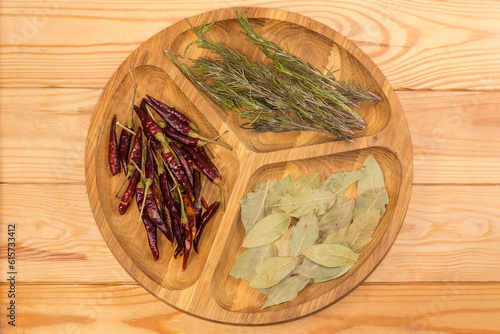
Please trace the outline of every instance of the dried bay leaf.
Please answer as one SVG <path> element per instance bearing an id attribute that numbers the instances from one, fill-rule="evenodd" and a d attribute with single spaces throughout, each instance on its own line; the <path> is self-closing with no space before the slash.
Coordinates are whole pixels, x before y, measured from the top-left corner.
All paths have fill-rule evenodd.
<path id="1" fill-rule="evenodd" d="M 386 206 L 389 202 L 389 196 L 384 188 L 380 188 L 378 189 L 372 189 L 365 191 L 362 195 L 358 197 L 354 209 L 353 218 L 355 219 L 360 214 L 369 211 L 376 210 L 380 211 L 380 217 L 382 217 L 386 210 Z"/>
<path id="2" fill-rule="evenodd" d="M 354 198 L 345 202 L 337 203 L 331 208 L 320 218 L 319 223 L 319 230 L 327 234 L 339 230 L 345 226 L 349 225 L 352 221 L 355 203 Z"/>
<path id="3" fill-rule="evenodd" d="M 329 190 L 338 196 L 342 196 L 350 185 L 362 178 L 363 174 L 360 170 L 356 171 L 344 172 L 335 173 L 331 174 L 329 178 L 320 184 L 319 189 Z"/>
<path id="4" fill-rule="evenodd" d="M 367 191 L 371 189 L 379 189 L 384 187 L 384 178 L 381 170 L 373 155 L 368 155 L 365 159 L 361 168 L 362 176 L 357 185 L 358 197 Z"/>
<path id="5" fill-rule="evenodd" d="M 319 184 L 319 173 L 312 173 L 303 176 L 296 180 L 288 184 L 283 193 L 288 195 L 294 196 L 298 194 L 302 191 L 306 189 L 314 189 L 318 188 Z"/>
<path id="6" fill-rule="evenodd" d="M 335 204 L 339 204 L 339 205 L 346 202 L 350 200 L 351 199 L 349 199 L 344 195 L 336 195 L 336 200 Z"/>
<path id="7" fill-rule="evenodd" d="M 313 212 L 301 217 L 297 223 L 295 227 L 291 236 L 290 243 L 290 256 L 296 257 L 300 255 L 304 249 L 306 249 L 315 244 L 316 240 L 317 240 L 319 235 L 318 222 L 316 215 Z"/>
<path id="8" fill-rule="evenodd" d="M 263 308 L 292 300 L 310 282 L 322 282 L 340 277 L 348 272 L 359 257 L 358 252 L 370 242 L 389 201 L 381 170 L 373 156 L 367 156 L 360 171 L 333 173 L 323 182 L 319 183 L 319 173 L 307 174 L 294 181 L 289 174 L 281 180 L 273 179 L 266 183 L 258 182 L 251 192 L 240 200 L 242 220 L 247 234 L 241 246 L 249 248 L 236 259 L 230 272 L 231 276 L 249 281 L 250 286 L 269 296 Z M 356 181 L 358 190 L 357 200 L 345 197 L 351 197 L 351 192 L 346 192 L 347 188 L 354 190 Z"/>
<path id="9" fill-rule="evenodd" d="M 255 276 L 255 267 L 260 263 L 272 257 L 276 257 L 276 248 L 272 243 L 267 245 L 255 248 L 249 248 L 244 251 L 234 262 L 230 272 L 230 275 L 236 278 L 240 278 L 249 281 Z"/>
<path id="10" fill-rule="evenodd" d="M 351 250 L 350 248 L 342 244 L 334 243 L 323 243 L 314 245 L 303 251 L 303 254 L 309 259 L 314 262 L 327 267 L 332 267 L 345 266 L 353 264 L 357 261 L 359 255 Z"/>
<path id="11" fill-rule="evenodd" d="M 291 217 L 287 214 L 283 212 L 278 212 L 265 217 L 255 224 L 248 232 L 243 241 L 242 247 L 251 248 L 262 246 L 273 242 L 282 236 L 287 230 L 289 226 L 291 221 Z"/>
<path id="12" fill-rule="evenodd" d="M 250 286 L 257 289 L 265 289 L 273 286 L 280 282 L 284 278 L 289 274 L 290 274 L 295 267 L 297 263 L 297 259 L 292 257 L 272 257 L 259 264 L 255 268 L 255 275 L 250 282 Z"/>
<path id="13" fill-rule="evenodd" d="M 289 301 L 295 298 L 302 289 L 309 283 L 311 279 L 305 276 L 296 274 L 300 268 L 300 265 L 293 270 L 291 274 L 286 277 L 281 281 L 277 284 L 272 287 L 266 294 L 268 294 L 268 298 L 266 302 L 262 308 L 266 308 L 275 305 L 285 302 Z"/>
<path id="14" fill-rule="evenodd" d="M 287 176 L 280 180 L 270 185 L 269 190 L 267 194 L 265 205 L 265 214 L 268 215 L 273 213 L 273 206 L 277 201 L 289 184 L 290 184 L 294 181 L 289 173 Z"/>
<path id="15" fill-rule="evenodd" d="M 268 288 L 262 289 L 255 289 L 258 291 L 263 294 L 268 295 L 271 291 L 272 287 Z"/>
<path id="16" fill-rule="evenodd" d="M 277 251 L 276 257 L 277 256 L 290 256 L 290 239 L 292 235 L 293 229 L 294 231 L 295 226 L 290 226 L 284 234 L 278 239 L 274 242 L 275 247 Z"/>
<path id="17" fill-rule="evenodd" d="M 316 211 L 317 216 L 325 213 L 335 202 L 336 197 L 331 191 L 307 188 L 295 195 L 289 194 L 283 195 L 275 206 L 294 217 L 299 218 L 311 212 Z"/>
<path id="18" fill-rule="evenodd" d="M 332 275 L 332 277 L 324 278 L 316 278 L 312 279 L 312 282 L 315 283 L 319 283 L 335 279 L 340 277 L 344 275 L 351 269 L 353 265 L 348 265 L 350 266 L 345 266 L 333 268 L 329 268 L 332 269 L 336 269 L 337 273 L 337 274 Z"/>
<path id="19" fill-rule="evenodd" d="M 347 246 L 347 241 L 346 234 L 349 228 L 349 225 L 347 225 L 336 231 L 332 231 L 325 236 L 323 241 L 321 242 L 324 243 L 341 242 L 345 242 Z"/>
<path id="20" fill-rule="evenodd" d="M 265 183 L 258 181 L 252 190 L 243 198 L 239 202 L 241 206 L 241 216 L 242 222 L 246 232 L 256 223 L 260 220 L 266 216 L 265 207 L 267 195 L 269 189 L 276 181 L 276 179 Z"/>
<path id="21" fill-rule="evenodd" d="M 322 266 L 306 258 L 303 262 L 300 268 L 300 274 L 314 280 L 312 282 L 322 282 L 334 279 L 340 277 L 346 273 L 353 265 L 342 266 L 336 267 L 328 267 Z"/>
<path id="22" fill-rule="evenodd" d="M 380 212 L 377 210 L 372 210 L 359 214 L 354 220 L 347 231 L 345 236 L 349 246 L 353 251 L 358 252 L 367 244 L 369 243 L 374 232 L 377 227 L 380 220 Z"/>

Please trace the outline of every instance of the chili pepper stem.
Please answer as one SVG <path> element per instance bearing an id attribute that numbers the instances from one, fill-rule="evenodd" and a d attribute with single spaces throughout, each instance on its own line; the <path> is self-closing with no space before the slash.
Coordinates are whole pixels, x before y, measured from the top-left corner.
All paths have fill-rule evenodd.
<path id="1" fill-rule="evenodd" d="M 153 114 L 150 109 L 148 105 L 146 103 L 145 108 L 151 118 L 152 119 L 157 123 L 158 123 L 154 117 Z"/>
<path id="2" fill-rule="evenodd" d="M 187 125 L 194 131 L 198 132 L 198 127 L 192 122 Z"/>
<path id="3" fill-rule="evenodd" d="M 118 120 L 116 123 L 117 126 L 122 128 L 124 130 L 130 133 L 135 136 L 136 134 L 137 133 L 132 130 L 128 128 L 124 125 L 122 125 Z"/>
<path id="4" fill-rule="evenodd" d="M 136 164 L 133 160 L 132 163 L 136 169 L 141 174 L 141 178 L 144 179 L 145 179 L 145 185 L 144 190 L 145 190 L 144 194 L 143 202 L 141 206 L 141 209 L 138 221 L 140 221 L 142 216 L 146 200 L 146 195 L 152 183 L 152 181 L 151 179 L 147 179 L 142 171 Z"/>
<path id="5" fill-rule="evenodd" d="M 211 140 L 215 141 L 227 133 L 228 133 L 228 130 L 225 131 L 217 136 L 211 139 Z"/>
<path id="6" fill-rule="evenodd" d="M 145 178 L 145 176 L 141 169 L 140 169 L 134 161 L 131 161 L 132 165 L 133 164 L 136 169 L 137 170 L 138 170 L 141 175 L 142 178 Z"/>
<path id="7" fill-rule="evenodd" d="M 225 186 L 220 182 L 216 182 L 218 183 L 214 183 L 218 188 L 219 186 L 219 189 L 225 193 L 227 192 L 227 190 Z"/>
<path id="8" fill-rule="evenodd" d="M 146 179 L 145 182 L 145 189 L 143 201 L 141 208 L 140 214 L 139 216 L 139 220 L 138 220 L 139 222 L 142 216 L 146 201 L 146 195 L 151 186 L 152 182 L 152 180 L 150 179 Z"/>
<path id="9" fill-rule="evenodd" d="M 205 152 L 206 151 L 208 156 L 210 156 L 210 159 L 217 160 L 215 156 L 208 146 L 206 146 L 205 148 Z"/>
<path id="10" fill-rule="evenodd" d="M 198 139 L 203 142 L 206 142 L 204 143 L 200 143 L 202 144 L 201 146 L 205 145 L 207 143 L 211 143 L 219 145 L 229 150 L 232 150 L 232 148 L 228 145 L 224 143 L 204 137 L 197 133 L 197 132 L 192 131 L 189 133 L 189 137 Z"/>
<path id="11" fill-rule="evenodd" d="M 130 64 L 129 67 L 129 72 L 134 85 L 134 89 L 138 88 L 137 87 L 137 84 L 134 77 L 132 72 L 132 68 Z"/>
<path id="12" fill-rule="evenodd" d="M 134 87 L 132 101 L 131 110 L 131 114 L 129 119 L 126 123 L 125 125 L 132 129 L 134 128 L 133 116 L 134 114 L 134 103 L 136 95 L 137 89 L 137 84 L 134 78 L 132 71 L 132 68 L 129 64 L 129 71 Z"/>
<path id="13" fill-rule="evenodd" d="M 198 198 L 198 202 L 196 204 L 195 202 L 195 207 L 199 207 L 200 201 L 205 187 L 208 179 L 205 176 L 200 190 L 200 194 Z"/>

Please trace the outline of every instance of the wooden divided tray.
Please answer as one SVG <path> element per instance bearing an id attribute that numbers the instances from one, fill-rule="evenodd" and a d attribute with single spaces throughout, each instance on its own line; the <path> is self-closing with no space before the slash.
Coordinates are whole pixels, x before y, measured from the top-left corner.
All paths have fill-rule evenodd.
<path id="1" fill-rule="evenodd" d="M 247 8 L 250 21 L 265 37 L 288 47 L 291 52 L 320 69 L 334 67 L 339 78 L 355 80 L 382 97 L 381 104 L 361 103 L 359 112 L 369 125 L 357 133 L 354 143 L 340 142 L 332 136 L 314 132 L 254 133 L 239 126 L 245 122 L 215 105 L 192 85 L 163 53 L 164 48 L 181 54 L 195 38 L 185 19 L 169 27 L 145 42 L 127 58 L 110 79 L 97 104 L 89 130 L 86 153 L 86 180 L 90 204 L 98 226 L 110 249 L 127 272 L 148 291 L 167 304 L 192 315 L 225 323 L 248 324 L 267 324 L 296 319 L 332 304 L 360 284 L 381 261 L 393 243 L 403 222 L 410 196 L 413 168 L 411 140 L 405 117 L 392 87 L 374 63 L 348 39 L 324 25 L 300 15 L 275 9 Z M 238 201 L 260 180 L 264 181 L 289 174 L 295 179 L 307 173 L 318 172 L 323 180 L 333 172 L 358 170 L 368 154 L 374 155 L 383 172 L 390 203 L 370 243 L 363 249 L 359 260 L 347 274 L 338 279 L 322 283 L 309 284 L 294 300 L 261 310 L 266 297 L 248 286 L 247 282 L 228 276 L 234 259 L 243 251 L 240 247 L 244 234 Z M 186 272 L 181 270 L 182 260 L 172 258 L 173 247 L 159 234 L 160 260 L 153 261 L 142 222 L 138 222 L 138 212 L 134 203 L 123 217 L 117 213 L 118 201 L 113 198 L 124 178 L 123 173 L 114 177 L 110 175 L 107 159 L 109 128 L 114 113 L 122 123 L 128 118 L 133 92 L 129 66 L 138 85 L 135 103 L 139 104 L 142 97 L 149 94 L 187 114 L 198 126 L 202 134 L 209 138 L 228 131 L 221 140 L 233 148 L 229 150 L 219 146 L 210 146 L 227 189 L 225 211 L 220 210 L 204 231 L 199 254 L 191 254 Z M 188 20 L 196 27 L 206 19 L 219 19 L 208 34 L 215 40 L 223 42 L 256 60 L 263 59 L 258 50 L 241 34 L 232 9 L 222 9 L 193 17 Z M 206 188 L 206 198 L 209 203 L 219 198 L 219 191 L 214 185 Z M 192 46 L 186 56 L 193 58 L 207 53 Z"/>

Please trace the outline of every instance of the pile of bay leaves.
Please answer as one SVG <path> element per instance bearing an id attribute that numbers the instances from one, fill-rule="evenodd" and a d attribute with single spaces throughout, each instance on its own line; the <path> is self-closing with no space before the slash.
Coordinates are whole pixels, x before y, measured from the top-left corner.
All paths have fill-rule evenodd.
<path id="1" fill-rule="evenodd" d="M 264 308 L 291 300 L 310 282 L 322 282 L 340 277 L 346 273 L 358 259 L 360 250 L 368 244 L 381 218 L 385 213 L 389 198 L 384 185 L 384 179 L 380 168 L 373 156 L 369 154 L 364 161 L 361 170 L 335 173 L 321 183 L 318 173 L 305 175 L 294 181 L 289 174 L 281 180 L 273 179 L 265 183 L 259 181 L 249 193 L 239 201 L 241 208 L 241 220 L 247 233 L 241 246 L 247 249 L 235 261 L 230 272 L 230 276 L 243 279 L 260 292 L 268 295 Z M 346 189 L 357 181 L 357 200 L 345 196 Z"/>

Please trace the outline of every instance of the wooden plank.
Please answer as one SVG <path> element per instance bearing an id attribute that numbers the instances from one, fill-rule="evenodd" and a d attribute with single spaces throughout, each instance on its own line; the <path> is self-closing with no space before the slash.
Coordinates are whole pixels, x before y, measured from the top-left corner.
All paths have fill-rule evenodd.
<path id="1" fill-rule="evenodd" d="M 500 93 L 462 92 L 434 92 L 397 92 L 408 122 L 412 139 L 414 159 L 414 183 L 455 183 L 468 184 L 477 183 L 500 184 L 500 117 L 497 111 L 500 101 Z"/>
<path id="2" fill-rule="evenodd" d="M 0 185 L 0 205 L 2 214 L 0 218 L 2 228 L 6 229 L 8 224 L 15 224 L 16 230 L 16 268 L 19 274 L 19 280 L 26 282 L 81 282 L 134 282 L 117 262 L 102 238 L 91 213 L 84 185 L 55 185 Z M 6 254 L 6 244 L 2 243 L 3 254 Z M 6 278 L 6 272 L 1 273 L 2 280 Z"/>
<path id="3" fill-rule="evenodd" d="M 368 282 L 477 282 L 500 281 L 500 226 L 496 223 L 500 218 L 500 188 L 496 186 L 418 186 L 414 186 L 407 215 L 400 232 L 387 256 L 369 278 Z M 27 282 L 59 283 L 63 282 L 86 283 L 135 283 L 118 263 L 103 240 L 91 213 L 83 185 L 0 185 L 0 222 L 3 228 L 8 224 L 15 223 L 17 231 L 17 246 L 19 281 Z M 1 271 L 0 278 L 4 282 L 7 274 Z M 5 244 L 1 245 L 0 254 L 5 254 Z"/>
<path id="4" fill-rule="evenodd" d="M 430 0 L 421 1 L 417 3 L 388 0 L 373 2 L 362 1 L 310 2 L 279 0 L 270 1 L 254 0 L 245 2 L 244 6 L 275 7 L 302 14 L 326 24 L 356 42 L 374 61 L 396 89 L 489 90 L 500 88 L 500 40 L 497 33 L 500 29 L 500 3 L 490 1 L 454 1 L 443 4 Z M 27 2 L 3 1 L 0 16 L 1 43 L 0 52 L 0 87 L 103 87 L 121 62 L 141 43 L 161 30 L 180 20 L 203 12 L 243 4 L 225 0 L 196 2 L 152 0 L 145 4 L 139 1 L 128 1 L 124 3 L 118 0 L 103 2 L 53 0 Z"/>
<path id="5" fill-rule="evenodd" d="M 2 108 L 0 115 L 0 168 L 0 182 L 31 183 L 53 183 L 84 182 L 85 140 L 90 122 L 91 115 L 101 91 L 93 89 L 0 89 L 0 104 Z"/>
<path id="6" fill-rule="evenodd" d="M 408 333 L 412 332 L 441 333 L 459 333 L 478 334 L 497 333 L 500 326 L 500 284 L 432 284 L 362 285 L 337 303 L 307 317 L 277 325 L 267 326 L 234 326 L 211 322 L 185 314 L 162 303 L 140 287 L 127 285 L 52 285 L 37 284 L 29 285 L 17 284 L 16 289 L 16 328 L 7 324 L 6 309 L 2 306 L 0 327 L 3 333 L 119 333 L 220 333 L 289 333 L 293 334 L 314 333 Z M 6 297 L 9 286 L 3 282 L 0 286 L 0 294 Z"/>
<path id="7" fill-rule="evenodd" d="M 369 278 L 369 282 L 389 282 L 394 280 L 398 282 L 467 281 L 499 281 L 500 271 L 496 269 L 500 260 L 500 228 L 497 223 L 500 218 L 500 186 L 413 186 L 412 196 L 406 217 L 397 239 L 385 259 Z"/>
<path id="8" fill-rule="evenodd" d="M 84 182 L 84 169 L 85 141 L 92 112 L 101 92 L 101 89 L 0 89 L 0 103 L 2 109 L 0 119 L 0 182 L 15 183 L 53 183 Z M 414 153 L 414 183 L 472 184 L 477 183 L 500 184 L 500 158 L 498 147 L 500 147 L 500 117 L 496 111 L 496 107 L 500 102 L 500 92 L 398 92 L 397 93 L 409 124 Z"/>

